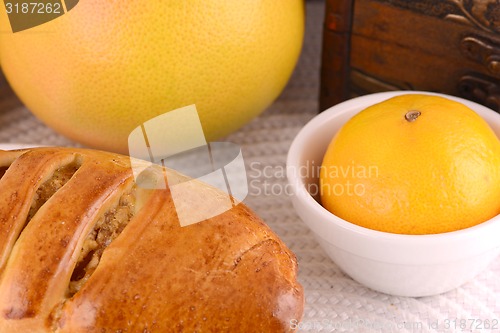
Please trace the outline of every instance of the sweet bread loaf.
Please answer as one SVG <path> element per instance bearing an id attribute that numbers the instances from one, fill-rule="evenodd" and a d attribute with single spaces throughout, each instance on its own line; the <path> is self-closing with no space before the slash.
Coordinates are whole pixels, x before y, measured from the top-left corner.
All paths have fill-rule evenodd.
<path id="1" fill-rule="evenodd" d="M 0 332 L 72 332 L 291 332 L 291 323 L 301 319 L 304 300 L 302 288 L 296 279 L 297 265 L 295 257 L 279 238 L 252 212 L 242 203 L 224 213 L 199 223 L 180 227 L 169 189 L 146 189 L 136 185 L 128 157 L 94 150 L 59 148 L 37 148 L 17 151 L 0 151 Z M 200 183 L 199 191 L 205 195 L 217 195 L 216 190 Z"/>

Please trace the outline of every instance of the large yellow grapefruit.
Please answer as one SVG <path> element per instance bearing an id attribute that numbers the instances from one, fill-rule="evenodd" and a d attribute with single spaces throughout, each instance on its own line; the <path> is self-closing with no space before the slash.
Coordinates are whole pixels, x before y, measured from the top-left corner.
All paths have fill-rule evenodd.
<path id="1" fill-rule="evenodd" d="M 462 104 L 443 97 L 417 94 L 409 94 L 392 98 L 363 110 L 347 122 L 336 135 L 330 144 L 324 157 L 320 176 L 322 205 L 345 220 L 368 228 L 392 233 L 411 234 L 434 234 L 462 229 L 484 222 L 500 213 L 500 141 L 485 121 L 472 110 Z"/>
<path id="2" fill-rule="evenodd" d="M 46 23 L 17 33 L 12 33 L 3 2 L 0 6 L 0 62 L 8 80 L 17 94 L 30 110 L 44 122 L 66 136 L 89 146 L 122 152 L 127 151 L 127 137 L 132 130 L 148 119 L 183 106 L 196 104 L 207 139 L 212 140 L 232 132 L 264 110 L 280 93 L 289 78 L 299 56 L 304 32 L 304 0 L 271 0 L 249 1 L 189 0 L 119 1 L 81 0 L 77 6 L 62 16 Z"/>

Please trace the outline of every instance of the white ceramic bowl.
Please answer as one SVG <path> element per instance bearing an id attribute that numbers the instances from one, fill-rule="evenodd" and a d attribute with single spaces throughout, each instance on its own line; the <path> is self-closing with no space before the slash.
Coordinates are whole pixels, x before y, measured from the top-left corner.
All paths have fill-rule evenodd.
<path id="1" fill-rule="evenodd" d="M 294 140 L 289 151 L 287 161 L 287 177 L 293 191 L 292 200 L 297 213 L 308 227 L 312 230 L 321 246 L 336 264 L 346 273 L 359 282 L 375 290 L 394 295 L 405 296 L 424 296 L 437 294 L 451 290 L 471 279 L 488 266 L 500 254 L 500 216 L 470 228 L 447 233 L 428 235 L 404 235 L 381 232 L 361 227 L 346 221 L 334 215 L 321 206 L 311 192 L 317 192 L 318 172 L 314 170 L 320 166 L 328 144 L 342 125 L 354 115 L 366 107 L 400 94 L 420 93 L 444 96 L 467 105 L 484 118 L 500 138 L 500 114 L 478 104 L 456 97 L 425 92 L 398 91 L 373 94 L 352 99 L 337 105 L 321 113 L 309 122 L 299 133 Z"/>

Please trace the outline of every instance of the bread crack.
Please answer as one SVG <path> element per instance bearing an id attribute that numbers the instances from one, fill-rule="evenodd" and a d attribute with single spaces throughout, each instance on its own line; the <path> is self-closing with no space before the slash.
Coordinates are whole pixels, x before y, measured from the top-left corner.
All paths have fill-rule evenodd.
<path id="1" fill-rule="evenodd" d="M 121 197 L 117 205 L 103 215 L 96 223 L 92 231 L 87 236 L 84 242 L 75 268 L 73 272 L 67 292 L 67 297 L 71 299 L 83 286 L 86 283 L 98 266 L 104 250 L 118 237 L 128 224 L 134 215 L 134 209 L 136 198 L 135 189 L 133 189 Z"/>
<path id="2" fill-rule="evenodd" d="M 2 178 L 6 171 L 7 171 L 8 167 L 0 167 L 0 179 Z"/>
<path id="3" fill-rule="evenodd" d="M 267 243 L 275 244 L 280 245 L 275 240 L 268 238 L 270 239 L 265 239 L 260 241 L 244 251 L 235 259 L 233 263 L 233 268 L 232 266 L 231 270 L 235 270 L 238 266 L 244 256 L 248 253 L 253 251 L 258 248 L 263 246 Z"/>
<path id="4" fill-rule="evenodd" d="M 50 179 L 43 183 L 37 190 L 34 196 L 27 218 L 27 222 L 29 222 L 42 206 L 60 189 L 70 180 L 79 168 L 81 166 L 75 162 L 64 166 L 56 170 L 53 174 Z"/>

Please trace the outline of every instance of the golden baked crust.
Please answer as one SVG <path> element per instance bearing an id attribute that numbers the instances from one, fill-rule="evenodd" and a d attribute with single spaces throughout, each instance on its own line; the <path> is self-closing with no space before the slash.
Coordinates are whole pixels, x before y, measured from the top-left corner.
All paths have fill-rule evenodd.
<path id="1" fill-rule="evenodd" d="M 180 227 L 170 190 L 146 190 L 136 186 L 128 157 L 92 150 L 57 148 L 38 148 L 18 151 L 0 151 L 0 332 L 226 332 L 291 332 L 291 322 L 301 319 L 304 302 L 303 290 L 296 280 L 297 259 L 279 239 L 257 216 L 241 203 L 225 213 L 199 223 Z M 200 183 L 199 192 L 205 195 L 215 195 L 215 190 Z"/>

